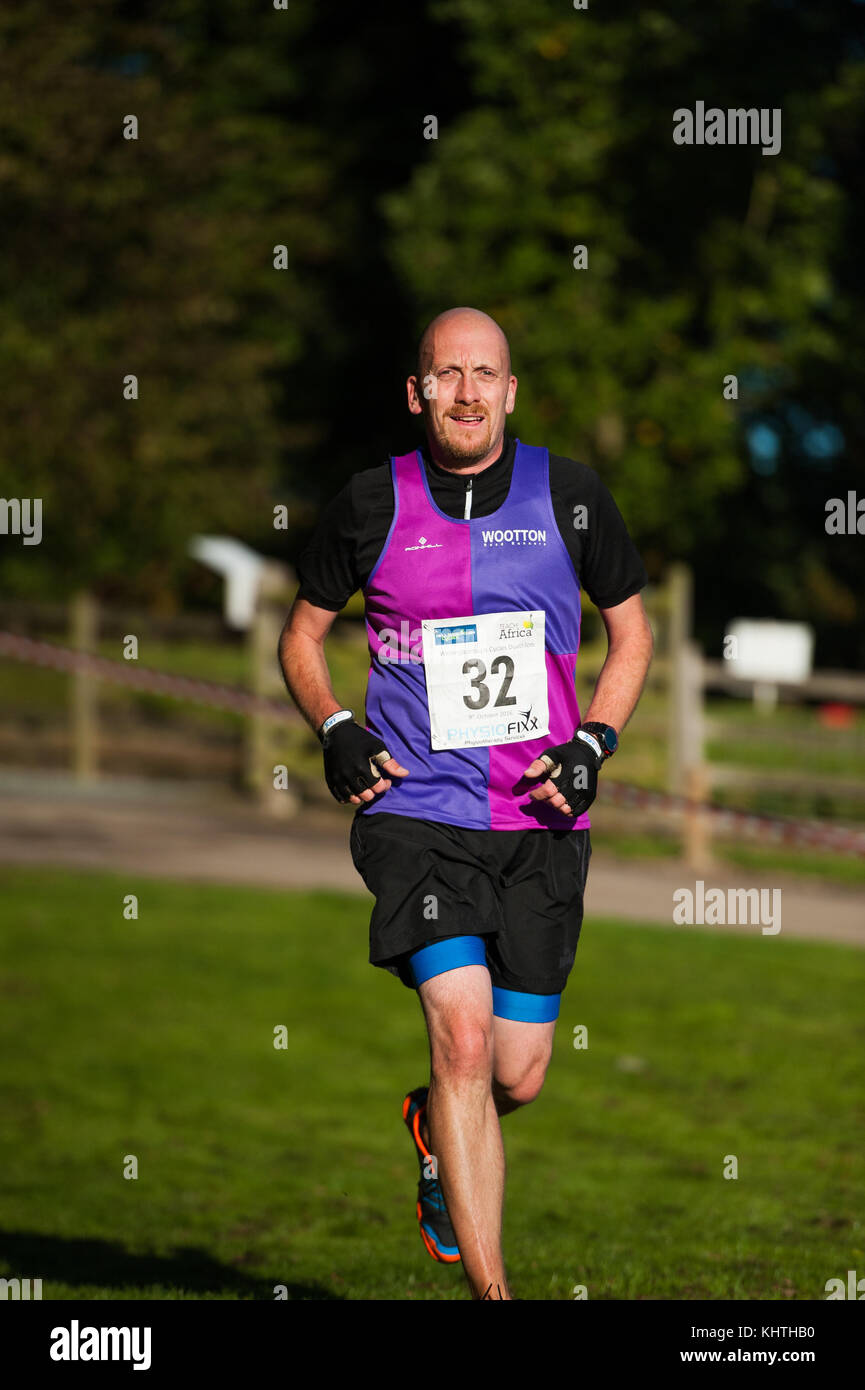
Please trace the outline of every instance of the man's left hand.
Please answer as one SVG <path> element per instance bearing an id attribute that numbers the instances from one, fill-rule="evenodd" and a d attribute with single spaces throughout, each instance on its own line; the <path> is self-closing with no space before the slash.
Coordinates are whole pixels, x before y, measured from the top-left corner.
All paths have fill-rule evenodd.
<path id="1" fill-rule="evenodd" d="M 525 771 L 523 776 L 530 779 L 546 774 L 546 780 L 530 790 L 530 798 L 539 801 L 549 800 L 550 805 L 567 815 L 580 816 L 592 805 L 597 793 L 598 772 L 601 762 L 589 743 L 576 738 L 565 743 L 544 749 Z"/>

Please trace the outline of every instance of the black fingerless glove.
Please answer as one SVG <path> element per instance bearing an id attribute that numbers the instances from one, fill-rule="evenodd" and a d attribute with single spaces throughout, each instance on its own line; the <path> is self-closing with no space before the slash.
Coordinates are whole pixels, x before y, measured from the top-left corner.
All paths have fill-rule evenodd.
<path id="1" fill-rule="evenodd" d="M 360 726 L 353 720 L 344 719 L 334 725 L 323 737 L 324 769 L 327 785 L 335 799 L 341 803 L 347 802 L 351 796 L 371 787 L 385 775 L 371 760 L 387 761 L 390 756 L 380 738 Z"/>
<path id="2" fill-rule="evenodd" d="M 597 794 L 598 773 L 604 758 L 597 755 L 589 743 L 576 737 L 568 742 L 544 749 L 538 756 L 549 761 L 549 779 L 564 797 L 574 816 L 582 815 L 593 803 Z"/>

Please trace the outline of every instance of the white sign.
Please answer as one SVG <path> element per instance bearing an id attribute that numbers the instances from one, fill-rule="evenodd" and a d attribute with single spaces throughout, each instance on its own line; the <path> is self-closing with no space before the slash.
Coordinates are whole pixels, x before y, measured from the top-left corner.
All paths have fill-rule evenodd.
<path id="1" fill-rule="evenodd" d="M 191 538 L 188 548 L 190 554 L 225 578 L 224 601 L 224 616 L 227 625 L 240 629 L 246 629 L 252 624 L 262 571 L 267 563 L 266 558 L 232 537 L 196 535 Z"/>
<path id="2" fill-rule="evenodd" d="M 728 626 L 724 647 L 725 664 L 731 675 L 744 680 L 772 683 L 799 683 L 811 675 L 815 632 L 807 624 L 766 620 L 747 620 L 739 619 Z"/>

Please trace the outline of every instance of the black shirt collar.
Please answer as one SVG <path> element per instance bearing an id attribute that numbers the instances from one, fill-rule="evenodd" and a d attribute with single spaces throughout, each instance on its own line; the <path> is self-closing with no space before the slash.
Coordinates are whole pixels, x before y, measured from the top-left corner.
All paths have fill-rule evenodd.
<path id="1" fill-rule="evenodd" d="M 441 467 L 431 458 L 427 448 L 421 450 L 424 462 L 429 472 L 437 478 L 454 480 L 453 482 L 464 486 L 466 477 L 471 476 L 476 479 L 491 477 L 496 478 L 507 471 L 508 467 L 512 464 L 515 451 L 515 438 L 505 429 L 502 445 L 502 450 L 498 458 L 490 464 L 478 474 L 471 475 L 461 474 Z"/>

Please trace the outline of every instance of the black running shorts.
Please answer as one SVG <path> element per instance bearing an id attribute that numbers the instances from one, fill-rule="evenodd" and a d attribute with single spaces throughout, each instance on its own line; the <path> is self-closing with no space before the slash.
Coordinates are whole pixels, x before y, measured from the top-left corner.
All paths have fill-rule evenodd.
<path id="1" fill-rule="evenodd" d="M 562 992 L 573 965 L 582 923 L 584 890 L 591 851 L 589 830 L 475 830 L 383 812 L 368 815 L 356 811 L 349 838 L 353 863 L 376 900 L 370 919 L 370 963 L 398 976 L 410 989 L 416 987 L 406 957 L 431 942 L 462 935 L 484 936 L 492 985 L 501 989 L 549 995 Z"/>

